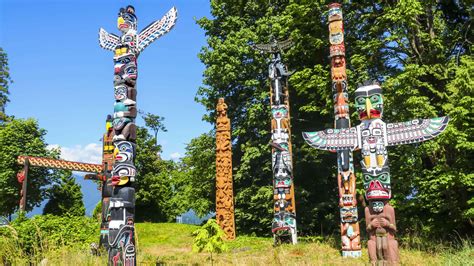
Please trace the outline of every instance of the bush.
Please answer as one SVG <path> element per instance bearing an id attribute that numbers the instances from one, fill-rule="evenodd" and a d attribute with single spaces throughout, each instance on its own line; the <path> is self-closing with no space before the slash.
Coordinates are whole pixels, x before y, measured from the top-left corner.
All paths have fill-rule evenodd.
<path id="1" fill-rule="evenodd" d="M 91 242 L 98 242 L 100 229 L 99 224 L 95 219 L 88 217 L 68 216 L 38 215 L 30 219 L 26 219 L 21 217 L 12 222 L 10 226 L 0 228 L 0 257 L 4 260 L 18 262 L 18 259 L 28 257 L 36 261 L 41 260 L 42 255 L 49 252 L 53 252 L 63 247 L 83 249 L 88 249 Z"/>

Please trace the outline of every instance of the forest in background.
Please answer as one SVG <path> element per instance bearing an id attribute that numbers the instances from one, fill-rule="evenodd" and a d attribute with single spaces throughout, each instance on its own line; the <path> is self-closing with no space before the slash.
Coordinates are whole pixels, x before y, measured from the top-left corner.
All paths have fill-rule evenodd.
<path id="1" fill-rule="evenodd" d="M 474 59 L 472 55 L 472 9 L 467 1 L 400 1 L 356 1 L 343 4 L 348 81 L 351 94 L 359 84 L 369 80 L 381 82 L 385 98 L 384 121 L 395 122 L 449 115 L 451 120 L 447 130 L 435 139 L 421 144 L 394 147 L 389 150 L 392 180 L 392 204 L 396 210 L 400 238 L 415 235 L 428 239 L 447 240 L 474 235 L 474 210 L 473 135 L 473 81 Z M 270 235 L 270 227 L 273 216 L 273 201 L 271 164 L 269 87 L 267 79 L 267 57 L 251 49 L 252 44 L 269 42 L 272 35 L 280 39 L 291 38 L 295 45 L 283 54 L 283 60 L 294 72 L 289 81 L 297 219 L 299 235 L 337 235 L 339 230 L 339 210 L 337 206 L 336 155 L 310 148 L 302 139 L 301 132 L 320 130 L 333 127 L 333 117 L 326 1 L 272 1 L 271 5 L 266 1 L 211 1 L 212 18 L 201 18 L 196 22 L 205 30 L 208 44 L 199 55 L 206 68 L 202 87 L 197 90 L 196 100 L 206 107 L 205 121 L 215 124 L 215 106 L 219 97 L 225 97 L 232 126 L 235 207 L 238 234 Z M 215 209 L 215 131 L 194 138 L 187 146 L 186 156 L 177 163 L 159 158 L 161 147 L 156 144 L 157 132 L 164 129 L 156 119 L 137 131 L 137 205 L 136 216 L 138 221 L 173 221 L 177 215 L 191 208 L 203 215 Z M 8 216 L 17 209 L 19 185 L 15 177 L 17 171 L 16 156 L 23 154 L 58 158 L 58 151 L 46 150 L 45 133 L 34 120 L 19 120 L 3 112 L 8 99 L 9 72 L 6 54 L 2 49 L 0 80 L 1 123 L 0 128 L 0 193 L 0 214 Z M 59 199 L 66 193 L 76 200 L 79 196 L 69 173 L 36 169 L 31 173 L 27 211 L 46 198 Z M 359 217 L 363 220 L 364 195 L 360 175 L 359 154 L 355 153 L 355 164 L 358 181 Z M 60 214 L 83 215 L 79 200 L 78 205 L 62 206 Z M 352 123 L 356 125 L 358 120 L 351 105 Z"/>

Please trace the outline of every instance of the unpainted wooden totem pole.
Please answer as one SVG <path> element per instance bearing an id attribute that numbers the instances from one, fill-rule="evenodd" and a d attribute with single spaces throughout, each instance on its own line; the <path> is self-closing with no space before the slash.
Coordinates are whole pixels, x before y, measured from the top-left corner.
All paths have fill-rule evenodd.
<path id="1" fill-rule="evenodd" d="M 231 127 L 229 118 L 227 116 L 227 106 L 223 98 L 219 98 L 217 106 L 216 133 L 216 220 L 226 234 L 227 239 L 232 240 L 236 238 L 235 230 L 234 207 L 233 190 L 232 167 L 232 160 Z"/>
<path id="2" fill-rule="evenodd" d="M 394 209 L 388 202 L 391 198 L 391 192 L 390 175 L 387 152 L 387 147 L 392 146 L 426 141 L 439 135 L 446 127 L 449 119 L 444 117 L 429 119 L 416 119 L 411 121 L 398 123 L 386 123 L 382 121 L 383 105 L 382 88 L 377 84 L 360 86 L 355 92 L 355 103 L 361 124 L 355 127 L 344 129 L 328 129 L 324 131 L 312 132 L 304 132 L 303 135 L 308 144 L 317 149 L 342 151 L 343 150 L 360 150 L 363 158 L 361 162 L 364 188 L 366 192 L 365 196 L 370 205 L 365 208 L 366 228 L 369 237 L 368 248 L 370 260 L 373 265 L 399 264 L 398 243 L 394 236 L 397 230 Z"/>
<path id="3" fill-rule="evenodd" d="M 270 83 L 270 100 L 272 117 L 271 126 L 272 165 L 273 175 L 274 201 L 274 217 L 272 225 L 272 232 L 274 236 L 274 243 L 277 244 L 288 242 L 293 244 L 297 244 L 296 212 L 295 205 L 291 140 L 290 115 L 289 105 L 288 78 L 290 74 L 281 59 L 281 52 L 292 45 L 291 40 L 279 41 L 272 39 L 270 44 L 258 44 L 254 45 L 254 49 L 271 54 L 272 58 L 268 67 Z"/>
<path id="4" fill-rule="evenodd" d="M 108 239 L 109 265 L 136 265 L 136 256 L 134 226 L 135 200 L 135 190 L 133 186 L 136 176 L 136 169 L 134 162 L 136 151 L 136 129 L 135 120 L 137 113 L 136 103 L 137 57 L 152 42 L 171 30 L 177 18 L 177 11 L 173 6 L 161 20 L 154 22 L 137 34 L 137 19 L 133 5 L 121 8 L 118 15 L 117 26 L 122 34 L 120 37 L 116 35 L 108 33 L 101 28 L 99 32 L 99 43 L 102 48 L 114 51 L 114 90 L 115 100 L 112 124 L 113 129 L 114 161 L 111 174 L 111 183 L 113 187 L 113 191 L 108 210 L 109 222 Z"/>
<path id="5" fill-rule="evenodd" d="M 356 178 L 354 173 L 353 158 L 352 150 L 342 150 L 337 152 L 337 163 L 338 167 L 337 180 L 339 196 L 339 208 L 340 206 L 342 257 L 361 257 L 361 252 L 360 231 L 359 227 L 356 194 Z M 333 97 L 335 120 L 334 127 L 337 129 L 350 128 L 350 119 L 348 97 L 348 85 L 346 71 L 343 20 L 341 5 L 337 3 L 329 4 L 329 15 L 328 13 L 331 68 L 331 73 Z"/>

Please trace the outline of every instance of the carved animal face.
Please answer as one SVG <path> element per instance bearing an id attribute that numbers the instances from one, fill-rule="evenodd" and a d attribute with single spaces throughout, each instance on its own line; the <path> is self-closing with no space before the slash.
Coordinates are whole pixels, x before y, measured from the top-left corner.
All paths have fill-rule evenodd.
<path id="1" fill-rule="evenodd" d="M 136 145 L 131 142 L 127 141 L 119 141 L 115 143 L 114 155 L 116 163 L 117 162 L 133 162 L 133 161 L 135 154 L 135 146 Z"/>
<path id="2" fill-rule="evenodd" d="M 389 169 L 384 168 L 380 171 L 378 171 L 374 174 L 363 171 L 363 180 L 364 188 L 366 191 L 366 198 L 369 200 L 383 199 L 383 200 L 391 198 L 391 191 L 390 178 Z"/>
<path id="3" fill-rule="evenodd" d="M 384 206 L 384 202 L 380 201 L 372 201 L 371 204 L 373 211 L 377 213 L 381 213 L 383 210 Z"/>
<path id="4" fill-rule="evenodd" d="M 135 30 L 136 32 L 137 26 L 137 18 L 135 14 L 135 10 L 132 6 L 128 6 L 125 8 L 121 8 L 118 15 L 117 26 L 120 31 L 124 33 L 125 33 L 130 30 Z"/>
<path id="5" fill-rule="evenodd" d="M 355 92 L 355 102 L 356 108 L 359 114 L 359 120 L 365 120 L 377 118 L 382 118 L 383 108 L 383 103 L 382 90 L 379 85 L 372 85 L 368 86 L 359 87 Z"/>

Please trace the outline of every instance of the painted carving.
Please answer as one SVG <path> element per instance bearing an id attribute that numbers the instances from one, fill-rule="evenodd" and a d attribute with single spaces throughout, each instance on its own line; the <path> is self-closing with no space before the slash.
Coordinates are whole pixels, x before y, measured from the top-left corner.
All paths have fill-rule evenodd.
<path id="1" fill-rule="evenodd" d="M 290 74 L 281 59 L 281 51 L 290 47 L 292 44 L 291 40 L 279 41 L 273 39 L 270 44 L 255 44 L 253 48 L 273 55 L 269 65 L 268 72 L 270 83 L 271 107 L 272 120 L 271 125 L 272 135 L 271 139 L 272 155 L 273 184 L 274 192 L 274 218 L 272 224 L 272 230 L 274 237 L 275 244 L 287 242 L 297 244 L 296 218 L 293 179 L 293 173 L 292 160 L 289 103 L 287 80 Z"/>
<path id="2" fill-rule="evenodd" d="M 235 230 L 234 207 L 233 190 L 232 167 L 231 134 L 230 121 L 227 115 L 227 106 L 223 98 L 219 98 L 217 106 L 216 137 L 216 217 L 217 222 L 221 227 L 229 240 L 235 239 Z"/>
<path id="3" fill-rule="evenodd" d="M 136 100 L 136 81 L 138 76 L 137 63 L 137 57 L 144 48 L 163 35 L 171 30 L 177 18 L 177 11 L 173 6 L 162 19 L 151 24 L 139 33 L 137 31 L 137 19 L 134 6 L 128 6 L 119 10 L 117 22 L 117 26 L 122 35 L 118 36 L 107 32 L 101 28 L 99 32 L 99 45 L 103 48 L 114 52 L 114 112 L 111 123 L 111 135 L 113 147 L 113 162 L 110 166 L 110 177 L 104 187 L 110 185 L 114 187 L 108 206 L 107 214 L 108 220 L 108 239 L 109 265 L 136 265 L 134 226 L 135 192 L 133 186 L 136 176 L 136 169 L 134 162 L 136 151 L 136 130 L 135 119 L 137 115 Z"/>
<path id="4" fill-rule="evenodd" d="M 396 226 L 394 209 L 388 202 L 392 194 L 392 188 L 390 182 L 390 172 L 388 162 L 387 147 L 391 146 L 425 141 L 433 138 L 440 134 L 447 126 L 449 118 L 444 117 L 429 119 L 416 119 L 411 121 L 399 123 L 386 123 L 382 121 L 383 105 L 382 88 L 377 84 L 360 86 L 355 92 L 355 101 L 361 124 L 352 128 L 341 130 L 328 130 L 316 132 L 304 132 L 303 135 L 308 144 L 318 149 L 339 151 L 360 149 L 362 156 L 361 165 L 366 198 L 370 204 L 365 209 L 366 227 L 369 238 L 368 248 L 370 260 L 373 265 L 379 263 L 398 264 L 398 244 L 395 238 Z"/>

